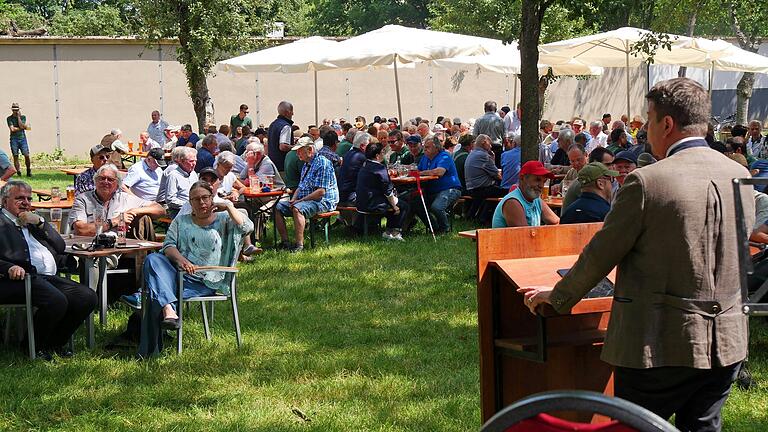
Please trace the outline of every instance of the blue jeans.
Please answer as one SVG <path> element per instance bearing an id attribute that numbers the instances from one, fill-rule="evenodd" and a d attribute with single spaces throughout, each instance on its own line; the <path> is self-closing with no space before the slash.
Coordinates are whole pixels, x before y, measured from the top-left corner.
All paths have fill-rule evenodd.
<path id="1" fill-rule="evenodd" d="M 303 201 L 299 202 L 296 202 L 293 207 L 297 208 L 300 213 L 306 218 L 310 218 L 319 213 L 326 211 L 319 201 Z M 277 209 L 282 214 L 289 217 L 292 216 L 292 210 L 288 199 L 283 199 L 277 203 Z"/>
<path id="2" fill-rule="evenodd" d="M 435 232 L 447 232 L 449 228 L 448 214 L 447 210 L 451 208 L 461 195 L 461 189 L 447 189 L 437 193 L 425 195 L 425 201 L 430 210 L 430 213 L 434 216 L 435 224 L 434 228 Z M 423 216 L 423 209 L 420 204 L 418 207 L 420 211 L 418 213 L 420 217 Z"/>
<path id="3" fill-rule="evenodd" d="M 158 301 L 160 308 L 178 301 L 176 296 L 177 290 L 177 269 L 163 253 L 152 253 L 147 256 L 144 262 L 143 269 L 146 288 L 148 292 L 149 301 Z M 193 297 L 210 295 L 214 294 L 214 290 L 208 287 L 201 282 L 192 278 L 188 274 L 184 274 L 184 283 L 183 298 L 185 299 Z"/>
<path id="4" fill-rule="evenodd" d="M 145 285 L 148 292 L 148 300 L 143 315 L 138 356 L 144 358 L 159 354 L 163 348 L 163 332 L 160 324 L 163 318 L 162 307 L 177 301 L 176 292 L 177 270 L 167 257 L 161 253 L 151 253 L 145 258 L 143 268 Z M 214 294 L 214 290 L 210 289 L 201 282 L 193 279 L 185 274 L 183 284 L 183 299 Z"/>
<path id="5" fill-rule="evenodd" d="M 21 152 L 25 156 L 29 156 L 29 149 L 26 137 L 25 135 L 20 137 L 10 137 L 10 144 L 11 154 L 16 157 Z"/>

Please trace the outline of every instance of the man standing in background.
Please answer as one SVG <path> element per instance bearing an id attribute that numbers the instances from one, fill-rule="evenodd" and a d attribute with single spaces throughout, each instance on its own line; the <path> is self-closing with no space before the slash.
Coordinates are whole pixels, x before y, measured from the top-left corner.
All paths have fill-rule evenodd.
<path id="1" fill-rule="evenodd" d="M 11 108 L 13 113 L 7 119 L 7 124 L 10 130 L 10 143 L 11 153 L 13 157 L 15 169 L 18 175 L 21 175 L 20 167 L 18 158 L 19 152 L 24 155 L 26 167 L 27 177 L 31 177 L 31 162 L 28 144 L 25 131 L 31 129 L 26 125 L 27 120 L 25 116 L 21 114 L 19 104 L 14 102 Z"/>
<path id="2" fill-rule="evenodd" d="M 156 111 L 152 111 L 151 116 L 152 122 L 148 126 L 146 131 L 151 139 L 156 142 L 162 147 L 168 140 L 165 134 L 165 130 L 170 126 L 166 121 L 161 119 L 160 111 L 154 110 Z"/>

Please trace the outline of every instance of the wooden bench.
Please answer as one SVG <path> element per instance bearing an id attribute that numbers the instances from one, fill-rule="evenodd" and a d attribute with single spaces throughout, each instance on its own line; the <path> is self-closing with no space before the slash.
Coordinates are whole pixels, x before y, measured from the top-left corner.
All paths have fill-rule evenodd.
<path id="1" fill-rule="evenodd" d="M 331 220 L 332 217 L 341 215 L 337 209 L 333 211 L 325 212 L 317 214 L 310 219 L 308 224 L 310 236 L 310 245 L 313 249 L 315 247 L 314 232 L 319 229 L 324 233 L 325 243 L 329 244 L 329 236 Z"/>

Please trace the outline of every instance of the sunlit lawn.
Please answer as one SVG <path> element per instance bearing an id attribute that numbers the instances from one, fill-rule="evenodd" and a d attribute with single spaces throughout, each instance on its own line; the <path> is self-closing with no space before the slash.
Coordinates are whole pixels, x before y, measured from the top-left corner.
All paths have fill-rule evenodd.
<path id="1" fill-rule="evenodd" d="M 185 322 L 185 352 L 178 358 L 172 350 L 156 360 L 137 362 L 130 351 L 84 350 L 80 334 L 76 357 L 66 360 L 29 362 L 22 351 L 5 347 L 0 354 L 0 430 L 141 431 L 151 430 L 206 431 L 212 430 L 315 431 L 472 431 L 480 427 L 474 244 L 453 234 L 439 238 L 436 244 L 422 233 L 403 243 L 385 243 L 374 236 L 368 241 L 354 240 L 334 228 L 331 245 L 295 254 L 268 252 L 241 268 L 239 283 L 244 346 L 236 350 L 228 307 L 218 306 L 212 343 L 205 340 L 196 307 Z M 745 392 L 735 389 L 725 409 L 725 425 L 729 431 L 768 431 L 767 355 L 768 327 L 757 321 L 752 324 L 751 366 L 759 388 Z M 99 348 L 124 329 L 128 313 L 119 307 L 111 311 L 109 327 L 96 333 Z M 34 188 L 71 185 L 71 178 L 60 174 L 47 177 L 41 172 L 32 177 Z M 469 228 L 461 222 L 456 228 Z"/>

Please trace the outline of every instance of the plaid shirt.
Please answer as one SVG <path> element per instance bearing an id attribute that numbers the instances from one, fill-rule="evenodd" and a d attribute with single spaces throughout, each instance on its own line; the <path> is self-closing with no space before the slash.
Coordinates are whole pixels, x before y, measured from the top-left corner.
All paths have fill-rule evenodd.
<path id="1" fill-rule="evenodd" d="M 334 167 L 339 167 L 341 164 L 341 156 L 337 155 L 333 150 L 326 146 L 323 146 L 317 153 L 318 155 L 326 157 L 327 159 L 331 161 Z"/>
<path id="2" fill-rule="evenodd" d="M 87 170 L 78 175 L 75 179 L 75 190 L 76 194 L 78 194 L 89 191 L 95 189 L 94 179 L 96 171 L 93 167 L 89 167 Z"/>
<path id="3" fill-rule="evenodd" d="M 332 163 L 327 158 L 317 155 L 315 155 L 309 164 L 305 164 L 302 170 L 300 182 L 297 189 L 297 198 L 300 199 L 305 197 L 320 188 L 326 189 L 323 197 L 320 201 L 321 205 L 328 211 L 335 209 L 336 205 L 339 200 L 339 192 Z"/>

